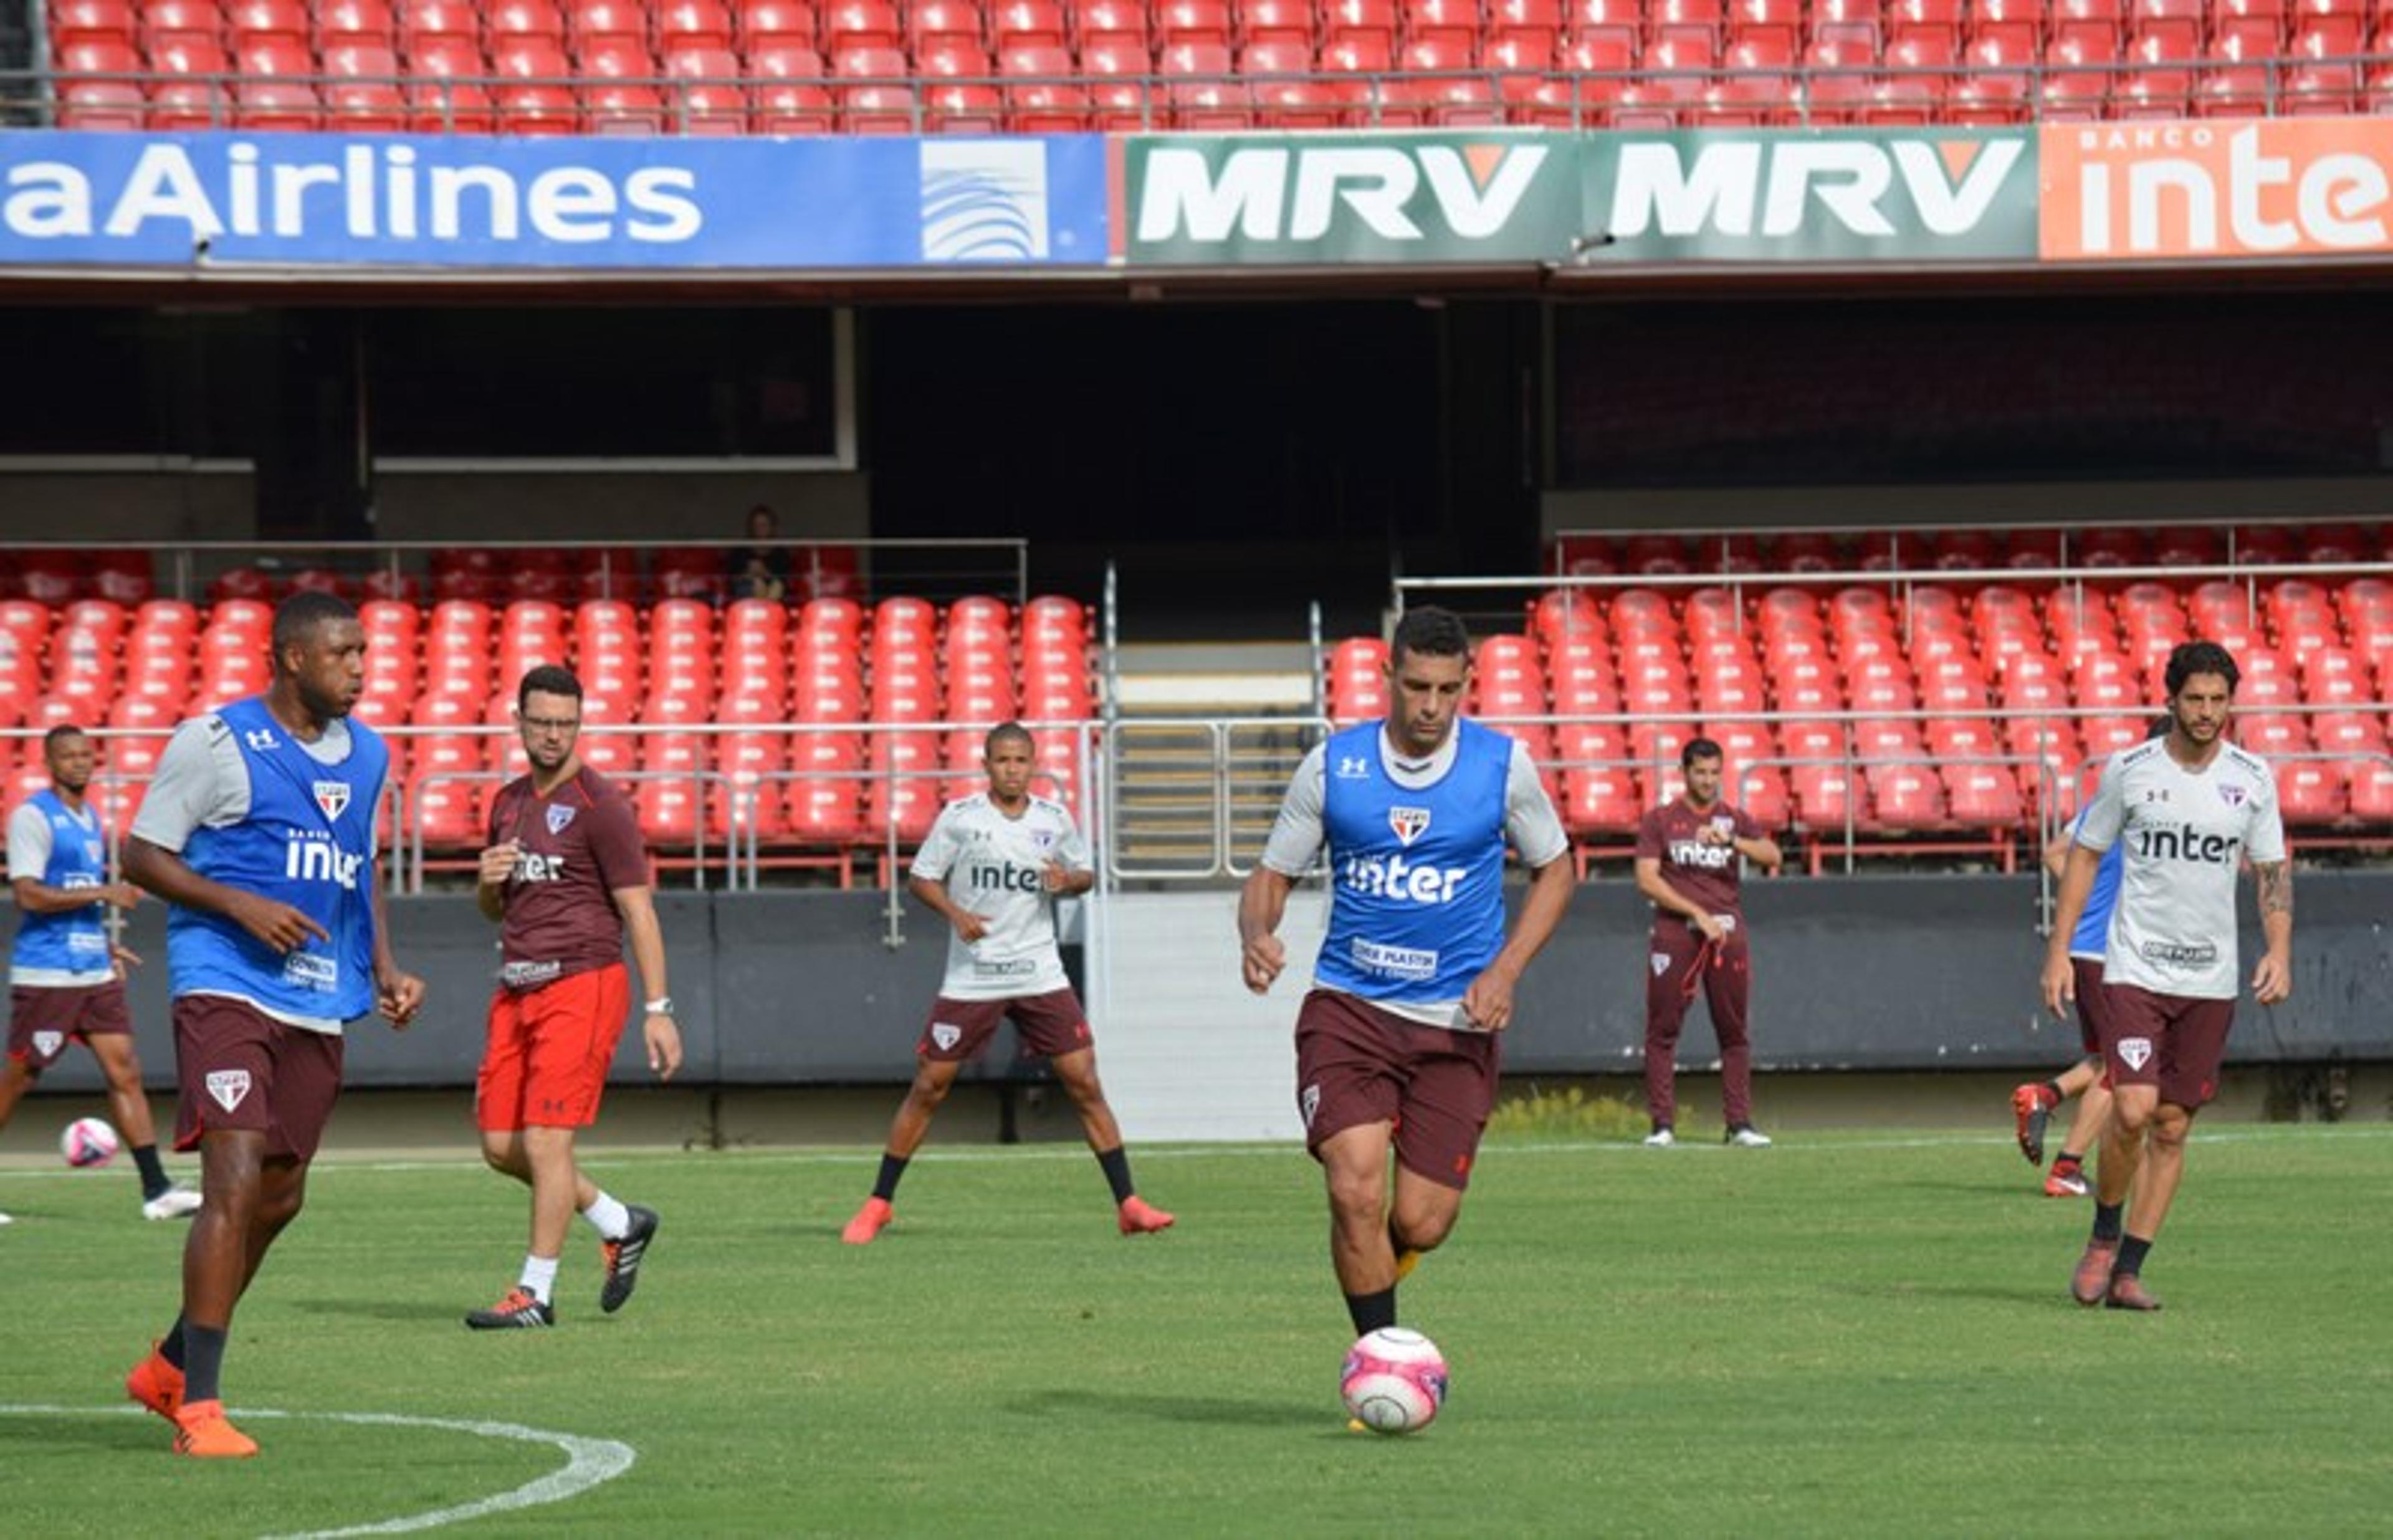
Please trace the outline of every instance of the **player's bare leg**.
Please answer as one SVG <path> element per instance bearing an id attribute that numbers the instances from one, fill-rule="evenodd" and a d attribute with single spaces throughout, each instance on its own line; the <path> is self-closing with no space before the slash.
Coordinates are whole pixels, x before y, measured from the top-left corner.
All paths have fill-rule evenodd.
<path id="1" fill-rule="evenodd" d="M 950 1091 L 962 1065 L 960 1062 L 919 1059 L 916 1074 L 892 1122 L 874 1192 L 842 1231 L 844 1245 L 869 1244 L 894 1217 L 894 1190 L 903 1170 L 926 1136 L 935 1115 Z"/>
<path id="2" fill-rule="evenodd" d="M 20 1098 L 35 1082 L 38 1077 L 22 1062 L 12 1058 L 6 1061 L 5 1071 L 0 1071 L 0 1128 L 5 1128 Z"/>
<path id="3" fill-rule="evenodd" d="M 1330 1246 L 1333 1267 L 1352 1311 L 1357 1311 L 1357 1336 L 1394 1323 L 1395 1252 L 1389 1234 L 1388 1170 L 1393 1124 L 1384 1120 L 1353 1126 L 1327 1139 L 1318 1148 L 1330 1206 Z M 1385 1318 L 1366 1320 L 1357 1306 L 1384 1295 Z"/>
<path id="4" fill-rule="evenodd" d="M 1395 1259 L 1395 1277 L 1398 1282 L 1409 1276 L 1422 1256 L 1444 1243 L 1458 1216 L 1461 1192 L 1424 1178 L 1398 1164 L 1396 1168 L 1394 1194 L 1387 1227 Z"/>
<path id="5" fill-rule="evenodd" d="M 2079 1100 L 2061 1154 L 2058 1156 L 2045 1184 L 2047 1196 L 2084 1196 L 2090 1191 L 2083 1173 L 2083 1153 L 2096 1148 L 2109 1123 L 2113 1097 L 2102 1081 L 2098 1071 L 2078 1094 Z M 2061 1082 L 2065 1090 L 2072 1076 L 2064 1076 Z"/>
<path id="6" fill-rule="evenodd" d="M 1113 1186 L 1120 1232 L 1125 1234 L 1148 1233 L 1170 1227 L 1175 1217 L 1143 1201 L 1133 1189 L 1119 1128 L 1103 1094 L 1092 1049 L 1083 1049 L 1054 1057 L 1050 1063 L 1079 1114 L 1088 1143 Z"/>
<path id="7" fill-rule="evenodd" d="M 224 1417 L 220 1387 L 222 1361 L 232 1313 L 275 1239 L 304 1205 L 305 1164 L 290 1157 L 268 1157 L 265 1133 L 256 1130 L 221 1129 L 203 1132 L 201 1143 L 203 1204 L 187 1241 L 183 1274 L 183 1313 L 156 1356 L 182 1377 L 172 1388 L 177 1452 L 198 1457 L 246 1457 L 257 1448 Z M 145 1364 L 127 1378 L 128 1390 L 154 1409 L 163 1410 L 135 1383 L 146 1377 L 155 1394 L 170 1390 L 156 1366 Z"/>
<path id="8" fill-rule="evenodd" d="M 125 1145 L 135 1157 L 142 1181 L 144 1216 L 154 1220 L 188 1217 L 202 1206 L 201 1194 L 175 1185 L 164 1174 L 155 1146 L 155 1130 L 148 1101 L 142 1087 L 140 1065 L 129 1037 L 105 1033 L 89 1038 L 89 1047 L 106 1079 L 111 1114 Z"/>
<path id="9" fill-rule="evenodd" d="M 2114 1089 L 2111 1118 L 2104 1133 L 2097 1190 L 2097 1205 L 2092 1235 L 2073 1276 L 2072 1294 L 2080 1303 L 2090 1307 L 2103 1302 L 2109 1294 L 2125 1243 L 2125 1210 L 2144 1161 L 2146 1136 L 2157 1105 L 2157 1087 L 2132 1085 Z"/>

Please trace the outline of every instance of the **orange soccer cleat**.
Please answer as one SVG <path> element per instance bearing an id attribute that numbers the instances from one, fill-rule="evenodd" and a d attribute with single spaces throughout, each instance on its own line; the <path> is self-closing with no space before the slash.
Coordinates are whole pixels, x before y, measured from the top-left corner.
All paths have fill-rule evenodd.
<path id="1" fill-rule="evenodd" d="M 2121 1241 L 2095 1239 L 2089 1243 L 2073 1274 L 2072 1294 L 2080 1305 L 2090 1308 L 2101 1305 L 2111 1287 L 2114 1268 L 2121 1247 Z"/>
<path id="2" fill-rule="evenodd" d="M 843 1229 L 841 1237 L 843 1244 L 859 1246 L 870 1243 L 894 1217 L 894 1207 L 888 1200 L 875 1196 L 868 1199 Z"/>
<path id="3" fill-rule="evenodd" d="M 2145 1290 L 2137 1273 L 2114 1272 L 2110 1279 L 2105 1302 L 2108 1309 L 2144 1312 L 2157 1312 L 2163 1308 L 2161 1301 Z"/>
<path id="4" fill-rule="evenodd" d="M 1135 1194 L 1122 1201 L 1118 1208 L 1118 1223 L 1121 1233 L 1129 1235 L 1159 1232 L 1170 1227 L 1175 1221 L 1175 1216 L 1152 1207 Z"/>
<path id="5" fill-rule="evenodd" d="M 220 1400 L 187 1403 L 174 1415 L 177 1429 L 175 1444 L 176 1454 L 197 1458 L 248 1458 L 258 1454 L 258 1444 L 229 1424 Z"/>
<path id="6" fill-rule="evenodd" d="M 162 1417 L 173 1422 L 183 1403 L 185 1386 L 185 1372 L 166 1360 L 154 1342 L 152 1352 L 125 1376 L 124 1386 L 128 1397 Z"/>

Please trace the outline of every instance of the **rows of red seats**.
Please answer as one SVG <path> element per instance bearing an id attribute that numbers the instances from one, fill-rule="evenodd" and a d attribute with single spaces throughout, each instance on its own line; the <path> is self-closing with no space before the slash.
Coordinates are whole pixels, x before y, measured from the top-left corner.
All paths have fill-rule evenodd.
<path id="1" fill-rule="evenodd" d="M 239 565 L 210 577 L 203 593 L 210 605 L 236 599 L 271 601 L 296 591 L 324 592 L 355 602 L 379 599 L 411 604 L 459 600 L 496 603 L 513 600 L 572 601 L 607 598 L 725 600 L 728 596 L 724 550 L 706 547 L 656 548 L 643 554 L 634 548 L 451 548 L 434 552 L 424 573 L 378 567 L 362 572 L 325 567 L 272 568 Z M 0 561 L 0 598 L 23 597 L 56 608 L 87 596 L 133 607 L 157 596 L 150 555 L 145 551 L 58 549 L 23 549 Z M 856 596 L 863 590 L 855 546 L 791 546 L 789 594 L 793 600 Z"/>
<path id="2" fill-rule="evenodd" d="M 370 647 L 359 719 L 393 729 L 394 777 L 407 790 L 409 818 L 435 849 L 474 845 L 501 773 L 520 773 L 523 760 L 510 733 L 517 681 L 538 663 L 569 663 L 584 685 L 583 719 L 595 728 L 636 724 L 639 731 L 586 733 L 582 751 L 601 771 L 633 777 L 645 829 L 661 845 L 689 846 L 704 826 L 716 847 L 733 831 L 770 843 L 835 844 L 871 840 L 894 825 L 908 842 L 921 839 L 941 801 L 977 785 L 982 731 L 940 724 L 1086 721 L 1094 711 L 1085 611 L 1075 600 L 1046 595 L 1019 607 L 981 596 L 940 607 L 920 598 L 813 600 L 800 607 L 744 599 L 720 610 L 694 599 L 665 600 L 645 613 L 622 601 L 410 604 L 374 599 L 360 608 Z M 43 730 L 63 722 L 122 731 L 107 742 L 105 806 L 128 813 L 177 720 L 266 687 L 270 607 L 255 599 L 229 599 L 203 612 L 183 601 L 155 600 L 132 607 L 92 598 L 55 611 L 25 599 L 0 604 L 0 725 Z M 1046 727 L 1033 734 L 1045 788 L 1069 800 L 1078 793 L 1079 747 L 1071 731 Z M 38 737 L 0 762 L 20 787 L 42 778 Z"/>
<path id="3" fill-rule="evenodd" d="M 1550 568 L 1572 577 L 1747 576 L 1772 573 L 2037 571 L 2060 568 L 2190 568 L 2228 566 L 2344 565 L 2393 559 L 2393 524 L 2328 523 L 2309 526 L 2273 524 L 2236 528 L 2192 526 L 2101 526 L 2005 529 L 1877 530 L 1839 535 L 1818 531 L 1789 531 L 1770 535 L 1565 534 L 1549 548 Z"/>
<path id="4" fill-rule="evenodd" d="M 2165 689 L 2161 676 L 2171 647 L 2199 635 L 2226 645 L 2243 671 L 2235 729 L 2242 743 L 2276 760 L 2288 822 L 2307 828 L 2393 823 L 2393 777 L 2383 703 L 2393 692 L 2393 582 L 2371 576 L 2333 586 L 2293 579 L 2267 585 L 2256 608 L 2244 584 L 2136 582 L 2116 594 L 2076 585 L 1916 588 L 1903 607 L 1878 588 L 1767 589 L 1747 608 L 1728 588 L 1697 589 L 1680 605 L 1654 590 L 1620 589 L 1601 605 L 1586 590 L 1549 592 L 1535 603 L 1524 632 L 1480 643 L 1471 710 L 1493 720 L 1643 715 L 1635 724 L 1536 720 L 1507 724 L 1549 770 L 1566 824 L 1579 834 L 1616 834 L 1632 827 L 1643 808 L 1676 794 L 1678 754 L 1699 733 L 1723 744 L 1738 800 L 1767 825 L 1915 837 L 1956 829 L 2017 830 L 2044 804 L 2063 815 L 2075 806 L 2089 762 L 2141 740 Z M 1380 641 L 1340 642 L 1327 657 L 1327 698 L 1333 719 L 1357 721 L 1386 710 Z M 1811 721 L 1754 722 L 1754 713 L 1813 714 Z"/>
<path id="5" fill-rule="evenodd" d="M 2376 109 L 2393 99 L 2393 76 L 2356 57 L 2393 54 L 2393 18 L 2362 0 L 53 0 L 49 27 L 65 126 L 175 128 L 228 123 L 262 129 L 794 133 L 1354 126 L 1358 124 L 1898 123 Z M 1138 80 L 1161 77 L 1158 100 Z"/>

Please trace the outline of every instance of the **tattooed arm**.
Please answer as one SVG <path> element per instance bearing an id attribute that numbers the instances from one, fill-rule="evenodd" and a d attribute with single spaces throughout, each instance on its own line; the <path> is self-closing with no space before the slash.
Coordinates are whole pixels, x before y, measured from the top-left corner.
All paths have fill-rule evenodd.
<path id="1" fill-rule="evenodd" d="M 2256 998 L 2264 1005 L 2273 1004 L 2291 995 L 2291 955 L 2293 915 L 2293 879 L 2289 859 L 2253 863 L 2266 951 L 2252 979 Z"/>

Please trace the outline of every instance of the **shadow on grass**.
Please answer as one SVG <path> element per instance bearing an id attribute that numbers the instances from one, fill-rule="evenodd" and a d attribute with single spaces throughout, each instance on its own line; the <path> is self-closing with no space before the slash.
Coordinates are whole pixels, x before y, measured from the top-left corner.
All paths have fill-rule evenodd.
<path id="1" fill-rule="evenodd" d="M 1165 1422 L 1200 1425 L 1267 1428 L 1330 1428 L 1342 1433 L 1343 1424 L 1313 1404 L 1301 1406 L 1285 1402 L 1059 1390 L 1052 1390 L 1018 1397 L 1010 1408 L 1032 1416 L 1091 1412 L 1109 1416 L 1137 1416 Z"/>
<path id="2" fill-rule="evenodd" d="M 14 1463 L 35 1458 L 44 1451 L 85 1450 L 157 1453 L 170 1444 L 175 1434 L 163 1421 L 149 1416 L 117 1415 L 137 1409 L 111 1407 L 105 1411 L 69 1415 L 37 1414 L 9 1416 L 0 1421 L 0 1439 L 5 1439 Z"/>
<path id="3" fill-rule="evenodd" d="M 2008 1287 L 1981 1284 L 1931 1283 L 1862 1285 L 1840 1287 L 1839 1291 L 1866 1298 L 1895 1299 L 1967 1299 L 2025 1307 L 2044 1311 L 2057 1305 L 2073 1312 L 2080 1309 L 2069 1296 L 2064 1282 L 2060 1285 Z"/>
<path id="4" fill-rule="evenodd" d="M 401 1301 L 386 1299 L 353 1299 L 307 1298 L 287 1301 L 290 1308 L 307 1313 L 406 1323 L 457 1322 L 472 1305 Z"/>

